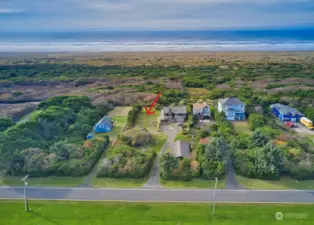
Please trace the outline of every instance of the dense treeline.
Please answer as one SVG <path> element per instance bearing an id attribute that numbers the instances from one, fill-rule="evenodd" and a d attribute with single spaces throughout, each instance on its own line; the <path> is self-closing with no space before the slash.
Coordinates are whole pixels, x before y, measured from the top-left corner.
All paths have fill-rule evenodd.
<path id="1" fill-rule="evenodd" d="M 94 125 L 100 118 L 104 116 L 112 106 L 109 104 L 105 104 L 93 107 L 87 97 L 62 96 L 51 98 L 41 103 L 36 111 L 31 114 L 28 119 L 6 129 L 0 137 L 0 156 L 1 168 L 6 170 L 10 174 L 20 174 L 28 173 L 34 176 L 59 175 L 71 175 L 76 176 L 88 173 L 109 141 L 108 138 L 102 139 L 96 139 L 87 144 L 83 143 L 84 138 L 92 129 Z"/>

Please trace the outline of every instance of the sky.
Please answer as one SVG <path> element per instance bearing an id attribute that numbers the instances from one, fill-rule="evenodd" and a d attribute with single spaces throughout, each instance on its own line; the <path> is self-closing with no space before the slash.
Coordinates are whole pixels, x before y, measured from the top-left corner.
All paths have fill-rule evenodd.
<path id="1" fill-rule="evenodd" d="M 218 29 L 253 28 L 314 26 L 314 0 L 0 0 L 0 32 L 13 31 L 23 32 L 26 31 L 67 31 L 76 30 L 80 31 L 91 30 L 201 30 Z"/>

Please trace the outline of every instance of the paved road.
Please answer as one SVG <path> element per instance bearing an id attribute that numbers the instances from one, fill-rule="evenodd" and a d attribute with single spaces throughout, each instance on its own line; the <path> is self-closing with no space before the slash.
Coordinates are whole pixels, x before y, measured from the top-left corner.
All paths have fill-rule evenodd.
<path id="1" fill-rule="evenodd" d="M 173 201 L 184 202 L 210 202 L 213 198 L 213 190 L 195 190 L 165 189 L 107 189 L 85 188 L 56 188 L 30 187 L 28 190 L 28 196 L 32 199 L 44 199 L 67 200 L 92 200 L 131 201 L 156 201 L 169 202 Z M 287 191 L 283 190 L 277 191 L 264 191 L 242 190 L 217 190 L 217 202 L 260 202 L 265 203 L 269 202 L 286 203 L 314 203 L 314 191 Z M 19 187 L 0 187 L 0 199 L 23 199 L 23 188 Z"/>

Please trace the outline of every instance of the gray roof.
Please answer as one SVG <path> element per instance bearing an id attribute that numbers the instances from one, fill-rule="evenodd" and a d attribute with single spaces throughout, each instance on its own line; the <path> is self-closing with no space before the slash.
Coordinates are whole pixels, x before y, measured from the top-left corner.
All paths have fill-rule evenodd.
<path id="1" fill-rule="evenodd" d="M 190 147 L 189 143 L 181 140 L 177 140 L 175 143 L 175 145 L 173 150 L 173 154 L 177 157 L 190 157 Z"/>
<path id="2" fill-rule="evenodd" d="M 220 99 L 219 100 L 219 101 L 222 106 L 227 105 L 244 105 L 244 103 L 238 99 L 233 97 L 230 98 Z"/>
<path id="3" fill-rule="evenodd" d="M 275 104 L 274 104 L 269 107 L 274 108 L 275 108 L 283 114 L 292 113 L 290 114 L 294 114 L 305 115 L 299 111 L 298 110 L 287 105 L 279 104 L 281 103 L 277 103 Z"/>
<path id="4" fill-rule="evenodd" d="M 165 107 L 161 110 L 165 113 L 169 113 L 169 112 L 177 114 L 185 114 L 187 113 L 187 109 L 186 106 L 176 106 L 174 107 Z"/>

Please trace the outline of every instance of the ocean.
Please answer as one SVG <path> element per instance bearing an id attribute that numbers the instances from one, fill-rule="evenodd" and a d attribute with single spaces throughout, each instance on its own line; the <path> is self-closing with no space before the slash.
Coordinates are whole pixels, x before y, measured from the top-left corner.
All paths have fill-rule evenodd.
<path id="1" fill-rule="evenodd" d="M 17 33 L 0 33 L 0 52 L 83 52 L 118 51 L 314 51 L 314 27 L 309 28 L 289 29 L 255 30 L 226 30 L 204 31 L 97 31 L 75 32 L 55 32 Z"/>

